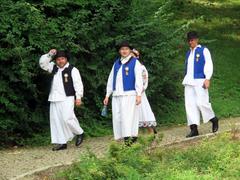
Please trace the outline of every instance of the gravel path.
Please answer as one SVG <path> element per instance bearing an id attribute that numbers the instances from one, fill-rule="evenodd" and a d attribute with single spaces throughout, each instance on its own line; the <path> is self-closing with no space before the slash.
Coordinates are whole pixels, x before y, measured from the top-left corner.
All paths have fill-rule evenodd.
<path id="1" fill-rule="evenodd" d="M 51 146 L 40 147 L 32 148 L 22 148 L 2 150 L 0 152 L 0 179 L 32 179 L 26 176 L 38 172 L 43 171 L 52 167 L 58 167 L 64 165 L 68 165 L 75 161 L 79 160 L 80 155 L 88 150 L 88 149 L 99 156 L 104 155 L 108 148 L 108 144 L 112 141 L 112 137 L 108 136 L 109 137 L 90 138 L 85 141 L 78 149 L 72 144 L 69 145 L 67 150 L 58 152 L 51 151 Z M 159 128 L 159 134 L 163 134 L 163 139 L 159 145 L 164 145 L 179 142 L 186 140 L 185 136 L 189 130 L 186 126 L 177 126 L 179 127 L 165 128 Z M 240 128 L 240 117 L 236 118 L 231 118 L 225 119 L 220 121 L 220 132 L 226 131 L 230 130 L 234 128 Z M 200 134 L 206 134 L 211 133 L 211 123 L 207 123 L 199 127 Z"/>

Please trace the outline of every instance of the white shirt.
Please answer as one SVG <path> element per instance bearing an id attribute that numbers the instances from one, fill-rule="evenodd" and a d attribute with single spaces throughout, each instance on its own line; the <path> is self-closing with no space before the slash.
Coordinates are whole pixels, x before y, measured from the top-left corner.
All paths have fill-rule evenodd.
<path id="1" fill-rule="evenodd" d="M 142 66 L 142 71 L 143 85 L 143 90 L 145 91 L 147 89 L 148 85 L 148 72 L 145 66 L 143 64 Z"/>
<path id="2" fill-rule="evenodd" d="M 136 95 L 141 96 L 142 91 L 143 89 L 142 70 L 141 64 L 137 59 L 135 66 L 134 73 L 135 71 L 135 89 L 137 90 L 129 91 L 124 91 L 123 84 L 122 69 L 122 65 L 121 67 L 118 71 L 116 78 L 116 88 L 113 92 L 113 82 L 114 68 L 114 64 L 113 66 L 109 76 L 108 79 L 106 91 L 107 91 L 106 96 L 110 97 L 112 93 L 113 96 L 121 96 L 132 95 Z M 121 63 L 124 64 L 128 62 L 130 60 L 131 56 L 129 54 L 129 56 L 125 58 L 121 58 Z"/>
<path id="3" fill-rule="evenodd" d="M 196 48 L 199 47 L 201 47 L 201 45 L 196 46 L 193 50 L 191 48 L 190 54 L 188 58 L 187 70 L 187 74 L 186 74 L 182 83 L 184 85 L 198 86 L 202 86 L 205 80 L 205 79 L 194 79 L 194 62 L 195 56 L 194 58 Z M 213 72 L 213 65 L 211 56 L 210 51 L 206 48 L 204 48 L 203 55 L 204 53 L 205 60 L 204 73 L 207 79 L 210 80 L 212 76 Z"/>
<path id="4" fill-rule="evenodd" d="M 50 93 L 48 99 L 48 101 L 54 102 L 59 101 L 64 101 L 67 97 L 64 89 L 62 77 L 62 71 L 69 66 L 69 63 L 68 63 L 62 68 L 58 67 L 58 70 L 56 74 L 54 75 L 53 79 Z M 76 99 L 81 99 L 83 96 L 83 86 L 80 74 L 78 69 L 74 67 L 71 72 L 71 77 L 72 75 L 74 89 L 76 93 L 75 92 Z M 51 62 L 52 58 L 49 54 L 44 54 L 46 55 L 42 55 L 39 61 L 40 67 L 44 70 L 50 73 L 51 73 L 55 64 L 54 62 Z"/>

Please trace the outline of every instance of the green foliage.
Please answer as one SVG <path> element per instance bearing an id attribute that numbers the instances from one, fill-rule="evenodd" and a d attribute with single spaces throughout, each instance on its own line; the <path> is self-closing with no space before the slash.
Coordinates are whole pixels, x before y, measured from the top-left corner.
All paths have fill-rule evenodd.
<path id="1" fill-rule="evenodd" d="M 82 158 L 81 163 L 77 163 L 71 168 L 65 172 L 60 173 L 59 177 L 61 176 L 67 179 L 90 179 L 88 180 L 97 179 L 133 179 L 133 180 L 142 178 L 141 173 L 148 173 L 151 168 L 151 159 L 147 156 L 147 152 L 143 144 L 136 144 L 131 147 L 127 147 L 123 145 L 113 142 L 110 146 L 108 156 L 102 159 L 97 158 L 96 156 L 90 153 L 86 156 L 85 154 Z M 144 140 L 146 146 L 147 148 L 151 141 Z"/>
<path id="2" fill-rule="evenodd" d="M 209 90 L 210 94 L 210 100 L 213 106 L 213 108 L 217 116 L 221 118 L 225 117 L 240 116 L 240 93 L 239 85 L 240 73 L 238 73 L 239 65 L 238 54 L 240 49 L 239 45 L 240 41 L 239 35 L 240 31 L 240 24 L 237 22 L 240 17 L 240 1 L 232 0 L 225 0 L 221 1 L 217 0 L 193 0 L 189 1 L 183 0 L 176 0 L 169 3 L 173 5 L 179 4 L 174 11 L 175 11 L 173 24 L 184 24 L 188 23 L 189 29 L 198 31 L 200 36 L 200 43 L 208 47 L 212 56 L 214 67 L 214 73 L 211 82 L 211 86 Z M 164 124 L 168 123 L 177 124 L 181 124 L 186 123 L 186 118 L 184 106 L 183 88 L 181 84 L 182 77 L 174 82 L 181 87 L 178 88 L 182 101 L 178 103 L 172 101 L 168 112 L 159 117 Z M 179 72 L 183 72 L 183 68 L 184 56 L 187 49 L 185 44 L 174 62 L 176 64 L 175 71 Z"/>
<path id="3" fill-rule="evenodd" d="M 118 144 L 114 143 L 110 145 L 108 156 L 100 159 L 91 154 L 88 156 L 84 156 L 82 161 L 76 164 L 65 171 L 58 174 L 58 177 L 63 177 L 66 179 L 86 179 L 90 180 L 111 179 L 135 179 L 144 179 L 148 180 L 157 179 L 170 179 L 172 180 L 177 179 L 181 180 L 192 179 L 207 179 L 205 180 L 213 179 L 240 179 L 240 167 L 239 163 L 240 159 L 240 144 L 238 140 L 232 140 L 230 133 L 227 133 L 211 139 L 206 139 L 193 146 L 194 145 L 189 144 L 184 147 L 181 144 L 182 149 L 170 147 L 152 150 L 149 152 L 148 148 L 151 141 L 143 141 L 145 144 L 135 144 L 132 148 L 121 146 Z"/>
<path id="4" fill-rule="evenodd" d="M 173 178 L 182 179 L 195 179 L 193 178 L 202 179 L 239 179 L 240 176 L 239 171 L 240 166 L 236 164 L 240 160 L 239 151 L 239 141 L 232 140 L 230 134 L 225 134 L 213 139 L 209 140 L 209 139 L 204 140 L 204 142 L 199 145 L 195 147 L 191 147 L 185 150 L 178 150 L 174 149 L 170 151 L 162 153 L 163 161 L 156 166 L 156 169 L 162 168 L 165 169 L 165 173 L 161 172 L 157 173 L 151 177 L 153 178 L 158 176 L 162 176 L 169 179 L 175 179 Z"/>
<path id="5" fill-rule="evenodd" d="M 179 77 L 178 73 L 174 72 L 171 61 L 176 55 L 176 48 L 181 38 L 177 36 L 182 33 L 182 29 L 173 26 L 166 21 L 173 16 L 164 16 L 169 13 L 169 8 L 157 9 L 162 5 L 158 2 L 153 2 L 138 0 L 103 0 L 95 1 L 79 0 L 75 1 L 67 0 L 53 1 L 49 0 L 33 1 L 23 0 L 19 1 L 9 0 L 1 1 L 0 9 L 0 70 L 1 74 L 0 81 L 0 102 L 1 106 L 0 115 L 0 133 L 1 139 L 0 144 L 24 144 L 24 139 L 32 137 L 37 133 L 42 133 L 46 134 L 48 127 L 48 109 L 47 96 L 49 88 L 49 83 L 48 75 L 39 68 L 38 60 L 41 55 L 48 52 L 50 48 L 63 49 L 68 49 L 71 53 L 71 58 L 70 62 L 80 70 L 85 88 L 84 106 L 77 110 L 77 115 L 87 134 L 93 136 L 109 134 L 108 128 L 111 124 L 110 118 L 106 119 L 101 118 L 99 114 L 102 106 L 102 100 L 105 95 L 105 87 L 108 75 L 112 66 L 113 62 L 117 55 L 115 48 L 115 44 L 123 40 L 128 40 L 133 43 L 135 47 L 141 51 L 146 65 L 150 73 L 150 83 L 149 94 L 153 107 L 156 111 L 158 116 L 166 112 L 172 101 L 176 101 L 179 95 L 174 81 Z M 142 6 L 143 2 L 147 6 Z"/>
<path id="6" fill-rule="evenodd" d="M 144 63 L 149 71 L 150 77 L 147 93 L 150 102 L 159 124 L 178 124 L 185 123 L 185 112 L 183 102 L 183 89 L 182 85 L 184 56 L 187 47 L 183 40 L 186 29 L 196 29 L 200 34 L 202 43 L 210 49 L 214 63 L 214 74 L 210 91 L 211 102 L 217 115 L 221 117 L 238 116 L 240 112 L 240 95 L 238 86 L 240 77 L 238 72 L 239 32 L 239 13 L 240 5 L 237 0 L 226 0 L 222 1 L 212 0 L 193 1 L 177 0 L 101 0 L 97 1 L 77 0 L 62 0 L 58 1 L 46 0 L 33 1 L 29 0 L 2 0 L 0 8 L 0 97 L 0 146 L 4 144 L 24 144 L 32 141 L 28 138 L 40 138 L 39 133 L 45 135 L 49 133 L 48 106 L 47 98 L 50 84 L 49 76 L 39 68 L 38 61 L 39 57 L 51 48 L 66 49 L 72 53 L 70 62 L 80 70 L 85 88 L 84 106 L 76 110 L 78 118 L 87 135 L 92 136 L 105 135 L 111 133 L 111 115 L 105 119 L 100 116 L 107 78 L 117 53 L 115 49 L 115 44 L 123 40 L 128 40 L 133 43 L 134 47 L 140 50 Z"/>

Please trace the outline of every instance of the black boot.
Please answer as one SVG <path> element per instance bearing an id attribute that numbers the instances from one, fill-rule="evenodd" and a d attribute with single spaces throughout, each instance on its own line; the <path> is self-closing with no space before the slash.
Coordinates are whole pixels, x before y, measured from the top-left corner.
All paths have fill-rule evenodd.
<path id="1" fill-rule="evenodd" d="M 155 135 L 157 134 L 157 132 L 156 127 L 153 126 L 152 128 Z"/>
<path id="2" fill-rule="evenodd" d="M 193 124 L 194 125 L 190 125 L 190 129 L 191 129 L 190 133 L 185 137 L 189 138 L 191 137 L 198 136 L 199 135 L 197 127 L 197 125 Z"/>
<path id="3" fill-rule="evenodd" d="M 215 117 L 210 120 L 212 123 L 212 132 L 214 133 L 218 131 L 219 126 L 218 121 L 219 121 L 217 117 Z"/>
<path id="4" fill-rule="evenodd" d="M 67 144 L 60 144 L 58 145 L 51 149 L 54 151 L 57 151 L 67 149 Z"/>
<path id="5" fill-rule="evenodd" d="M 75 145 L 78 146 L 83 142 L 84 133 L 83 135 L 83 133 L 81 134 L 76 136 L 76 140 Z"/>
<path id="6" fill-rule="evenodd" d="M 132 140 L 131 139 L 132 143 L 135 143 L 137 141 L 138 137 L 133 137 L 131 138 Z"/>

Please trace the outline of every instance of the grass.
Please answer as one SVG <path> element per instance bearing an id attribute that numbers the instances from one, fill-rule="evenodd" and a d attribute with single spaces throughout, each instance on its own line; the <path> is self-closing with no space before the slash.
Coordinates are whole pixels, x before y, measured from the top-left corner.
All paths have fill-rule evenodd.
<path id="1" fill-rule="evenodd" d="M 152 150 L 149 149 L 152 139 L 148 137 L 148 139 L 142 139 L 140 144 L 135 144 L 132 148 L 121 146 L 115 143 L 111 144 L 107 157 L 102 158 L 100 159 L 91 153 L 87 156 L 82 157 L 82 161 L 74 165 L 70 168 L 58 174 L 56 178 L 70 179 L 85 179 L 89 180 L 112 179 L 120 179 L 118 180 L 130 179 L 134 180 L 141 179 L 151 180 L 156 179 L 179 179 L 189 180 L 196 179 L 204 179 L 208 180 L 215 179 L 240 179 L 240 167 L 239 163 L 240 159 L 240 147 L 239 134 L 238 137 L 234 131 L 234 136 L 239 138 L 234 138 L 232 133 L 228 133 L 212 138 L 192 143 L 186 144 L 183 146 L 160 148 Z"/>
<path id="2" fill-rule="evenodd" d="M 176 24 L 191 22 L 189 29 L 192 29 L 198 31 L 201 37 L 201 43 L 209 48 L 212 55 L 214 66 L 214 72 L 210 89 L 210 100 L 213 106 L 213 108 L 217 116 L 221 118 L 240 116 L 240 89 L 239 85 L 240 81 L 240 76 L 239 69 L 240 63 L 239 59 L 240 45 L 239 47 L 240 39 L 240 25 L 238 22 L 240 18 L 240 1 L 236 0 L 191 0 L 193 1 L 182 0 L 176 13 L 177 15 L 175 21 Z M 183 90 L 183 86 L 181 94 L 182 94 L 181 101 L 176 104 L 173 103 L 172 109 L 162 117 L 158 117 L 160 123 L 165 124 L 171 123 L 172 124 L 182 124 L 186 122 L 185 117 Z M 185 47 L 176 63 L 177 65 L 176 70 L 183 72 L 183 68 L 185 53 L 187 46 Z M 177 83 L 181 84 L 182 78 Z"/>

